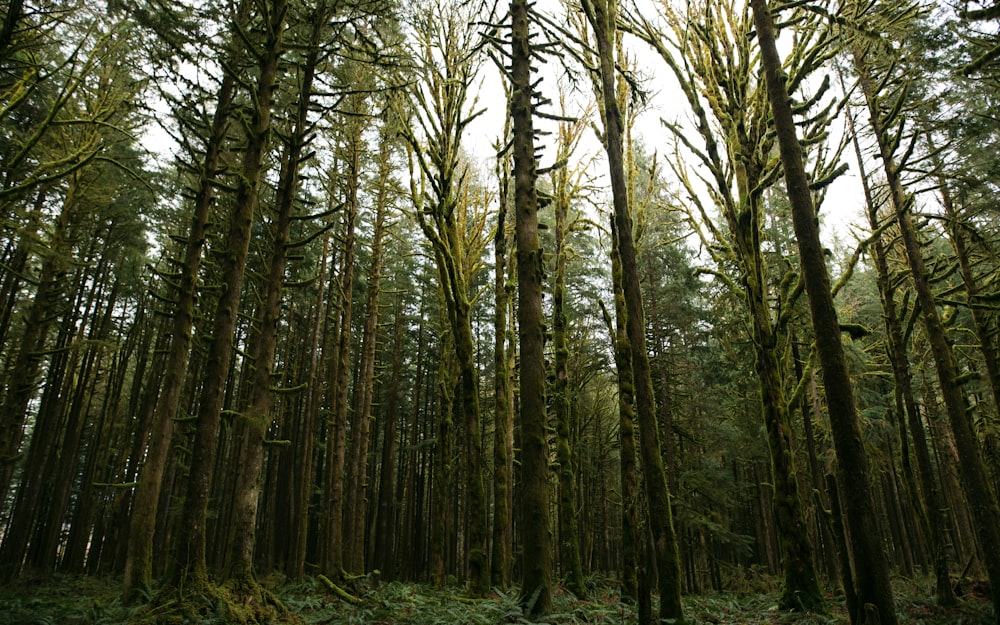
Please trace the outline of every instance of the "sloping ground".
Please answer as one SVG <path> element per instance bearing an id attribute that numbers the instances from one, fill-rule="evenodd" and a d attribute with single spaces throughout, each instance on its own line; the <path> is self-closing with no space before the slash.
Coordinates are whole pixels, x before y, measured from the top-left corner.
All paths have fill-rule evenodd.
<path id="1" fill-rule="evenodd" d="M 294 584 L 268 579 L 270 588 L 305 624 L 326 625 L 534 625 L 520 614 L 516 592 L 495 593 L 491 598 L 476 600 L 466 598 L 458 587 L 442 591 L 421 585 L 396 583 L 376 584 L 364 577 L 345 588 L 361 600 L 353 604 L 332 593 L 321 580 L 311 578 Z M 0 625 L 123 625 L 140 619 L 143 606 L 124 607 L 119 600 L 120 580 L 58 576 L 44 581 L 23 580 L 0 590 Z M 801 615 L 777 611 L 775 594 L 721 594 L 684 597 L 686 614 L 692 624 L 740 625 L 849 625 L 840 598 L 828 597 L 828 613 Z M 943 610 L 934 605 L 929 583 L 896 582 L 900 622 L 909 625 L 978 625 L 995 624 L 992 607 L 982 595 L 982 588 L 975 584 L 966 584 L 966 596 L 958 608 Z M 579 601 L 567 592 L 556 592 L 553 613 L 543 622 L 552 625 L 628 625 L 636 623 L 635 608 L 621 603 L 611 583 L 594 583 L 589 601 Z M 226 623 L 220 612 L 203 612 L 187 622 L 202 625 Z"/>

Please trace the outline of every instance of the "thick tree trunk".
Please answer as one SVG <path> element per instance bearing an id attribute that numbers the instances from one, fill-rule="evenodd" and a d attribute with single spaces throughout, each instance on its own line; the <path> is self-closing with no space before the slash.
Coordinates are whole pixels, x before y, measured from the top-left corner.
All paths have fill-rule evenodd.
<path id="1" fill-rule="evenodd" d="M 761 61 L 775 126 L 805 283 L 830 414 L 831 428 L 838 457 L 842 483 L 851 485 L 845 505 L 857 578 L 859 604 L 866 612 L 855 616 L 854 623 L 867 622 L 894 625 L 897 621 L 886 556 L 878 540 L 878 531 L 868 479 L 867 462 L 861 437 L 852 388 L 845 358 L 823 250 L 819 237 L 819 230 L 785 82 L 776 46 L 774 26 L 767 0 L 751 0 L 761 54 Z"/>
<path id="2" fill-rule="evenodd" d="M 252 597 L 257 592 L 254 568 L 254 556 L 257 539 L 257 516 L 264 463 L 264 440 L 272 419 L 273 396 L 272 391 L 274 361 L 291 222 L 295 204 L 301 155 L 307 136 L 307 118 L 311 97 L 313 67 L 307 67 L 302 81 L 295 125 L 279 175 L 276 214 L 272 223 L 271 251 L 256 331 L 249 339 L 251 368 L 248 404 L 239 422 L 237 444 L 240 451 L 238 458 L 236 488 L 233 494 L 233 538 L 230 577 L 238 580 Z M 283 52 L 282 36 L 285 26 L 286 0 L 275 0 L 269 7 L 266 45 L 261 61 L 256 100 L 256 113 L 253 118 L 247 151 L 244 156 L 244 175 L 248 181 L 258 180 L 270 130 L 270 116 L 279 62 Z M 250 187 L 247 202 L 255 203 L 256 188 Z M 241 186 L 237 190 L 237 200 L 242 201 Z"/>
<path id="3" fill-rule="evenodd" d="M 521 603 L 530 616 L 545 615 L 552 607 L 552 558 L 549 517 L 548 448 L 545 428 L 546 424 L 544 341 L 544 320 L 542 309 L 543 256 L 538 237 L 535 146 L 533 121 L 532 48 L 530 37 L 530 8 L 527 0 L 511 0 L 510 7 L 512 29 L 510 78 L 512 88 L 509 107 L 513 131 L 512 140 L 518 297 L 517 314 L 521 366 L 520 375 L 521 473 L 522 478 L 521 501 L 523 544 Z"/>
<path id="4" fill-rule="evenodd" d="M 680 597 L 680 572 L 679 553 L 673 524 L 669 490 L 661 454 L 654 396 L 645 337 L 645 323 L 632 227 L 624 165 L 622 116 L 617 99 L 614 54 L 617 9 L 614 0 L 588 0 L 583 5 L 594 32 L 600 65 L 602 103 L 605 114 L 605 149 L 608 157 L 614 209 L 615 242 L 621 261 L 626 314 L 626 328 L 632 352 L 633 377 L 637 418 L 640 431 L 640 451 L 647 499 L 649 527 L 652 531 L 660 596 L 659 619 L 683 623 L 684 617 Z"/>

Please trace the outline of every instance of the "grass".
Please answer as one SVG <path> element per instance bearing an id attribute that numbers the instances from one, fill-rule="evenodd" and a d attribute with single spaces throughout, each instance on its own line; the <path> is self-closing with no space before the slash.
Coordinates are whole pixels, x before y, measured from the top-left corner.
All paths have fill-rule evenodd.
<path id="1" fill-rule="evenodd" d="M 516 591 L 496 591 L 486 599 L 469 599 L 459 586 L 442 590 L 423 585 L 403 583 L 377 583 L 367 577 L 354 581 L 350 591 L 362 600 L 357 604 L 348 604 L 328 591 L 318 579 L 310 578 L 293 582 L 274 578 L 265 581 L 274 593 L 306 625 L 536 625 L 521 614 Z M 63 576 L 54 576 L 45 580 L 20 580 L 0 590 L 0 625 L 123 625 L 140 620 L 143 606 L 122 606 L 119 579 Z M 829 596 L 827 614 L 794 614 L 777 610 L 776 593 L 745 592 L 710 594 L 684 597 L 685 612 L 691 625 L 849 625 L 841 599 Z M 972 587 L 958 608 L 944 610 L 935 606 L 929 584 L 899 579 L 894 581 L 900 625 L 983 625 L 996 623 L 991 605 L 978 588 Z M 613 582 L 593 580 L 589 600 L 580 601 L 564 590 L 554 592 L 552 614 L 537 623 L 549 625 L 633 625 L 637 622 L 634 606 L 621 603 Z M 186 622 L 195 625 L 224 622 L 217 614 L 206 614 Z"/>

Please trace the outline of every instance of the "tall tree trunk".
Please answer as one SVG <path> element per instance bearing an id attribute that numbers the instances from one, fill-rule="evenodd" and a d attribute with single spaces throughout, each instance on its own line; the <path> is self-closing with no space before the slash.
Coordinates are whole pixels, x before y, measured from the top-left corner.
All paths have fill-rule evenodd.
<path id="1" fill-rule="evenodd" d="M 372 407 L 375 382 L 375 368 L 377 355 L 380 287 L 383 269 L 384 239 L 386 234 L 392 169 L 390 129 L 383 127 L 378 158 L 378 178 L 375 206 L 376 211 L 370 265 L 366 282 L 367 288 L 365 315 L 359 360 L 350 456 L 347 472 L 347 483 L 351 486 L 346 494 L 345 521 L 344 531 L 346 539 L 345 566 L 349 572 L 362 573 L 365 569 L 365 538 L 366 532 L 365 513 L 368 496 L 367 470 L 371 441 L 371 423 L 374 418 Z"/>
<path id="2" fill-rule="evenodd" d="M 173 431 L 173 421 L 177 414 L 191 344 L 198 276 L 209 223 L 209 217 L 214 201 L 214 184 L 220 168 L 220 159 L 231 115 L 235 84 L 234 76 L 227 71 L 222 78 L 216 100 L 216 104 L 196 191 L 180 274 L 176 289 L 169 350 L 164 368 L 164 374 L 143 464 L 138 478 L 129 527 L 123 586 L 123 599 L 128 604 L 147 594 L 152 584 L 154 531 L 158 504 Z M 248 2 L 241 2 L 237 11 L 236 24 L 245 24 Z"/>
<path id="3" fill-rule="evenodd" d="M 996 337 L 997 331 L 989 329 L 991 324 L 988 305 L 984 304 L 980 284 L 975 274 L 969 248 L 968 225 L 962 223 L 947 180 L 939 177 L 939 189 L 943 207 L 945 211 L 947 233 L 955 255 L 966 292 L 966 301 L 971 313 L 976 334 L 987 373 L 987 379 L 996 412 L 982 417 L 991 421 L 994 427 L 998 423 L 1000 408 L 1000 359 L 997 352 Z M 996 480 L 1000 468 L 990 454 L 986 454 L 985 462 L 994 461 L 988 465 Z M 931 144 L 932 153 L 937 154 L 935 147 Z"/>
<path id="4" fill-rule="evenodd" d="M 900 316 L 896 308 L 895 291 L 890 272 L 886 247 L 880 232 L 881 226 L 877 205 L 872 195 L 864 165 L 860 142 L 856 130 L 853 115 L 848 111 L 848 122 L 861 176 L 861 180 L 868 210 L 869 225 L 874 237 L 872 248 L 877 274 L 877 281 L 887 339 L 887 353 L 894 378 L 894 391 L 905 412 L 905 418 L 910 430 L 923 495 L 920 514 L 923 525 L 927 528 L 933 554 L 936 583 L 936 598 L 939 605 L 952 607 L 957 602 L 949 575 L 945 529 L 948 525 L 947 510 L 942 501 L 928 449 L 925 432 L 913 390 L 908 356 Z"/>
<path id="5" fill-rule="evenodd" d="M 12 367 L 8 374 L 8 387 L 0 405 L 0 502 L 6 502 L 9 496 L 8 491 L 17 465 L 22 459 L 20 452 L 29 404 L 37 392 L 36 384 L 43 357 L 45 343 L 53 323 L 60 315 L 56 308 L 59 304 L 59 294 L 67 274 L 70 256 L 69 230 L 73 213 L 77 206 L 77 186 L 78 174 L 70 175 L 62 207 L 56 219 L 48 246 L 48 253 L 43 259 L 35 295 L 29 308 Z M 29 528 L 33 517 L 34 504 L 21 500 L 25 497 L 37 500 L 42 491 L 41 484 L 33 481 L 28 467 L 23 470 L 16 499 L 10 512 L 11 523 L 4 533 L 0 554 L 0 581 L 12 579 L 20 573 L 28 543 Z M 55 433 L 44 434 L 40 407 L 25 463 L 29 465 L 32 448 L 48 442 L 44 438 Z"/>
<path id="6" fill-rule="evenodd" d="M 544 342 L 544 319 L 542 311 L 542 289 L 543 259 L 538 237 L 535 143 L 533 117 L 532 55 L 530 6 L 527 0 L 511 0 L 511 61 L 510 70 L 511 92 L 509 106 L 513 132 L 512 139 L 517 277 L 518 289 L 517 312 L 519 347 L 521 361 L 520 372 L 521 492 L 523 548 L 521 603 L 530 616 L 545 615 L 552 607 L 552 557 L 549 519 L 548 448 L 545 426 L 546 420 Z"/>
<path id="7" fill-rule="evenodd" d="M 953 351 L 947 339 L 927 275 L 918 234 L 911 215 L 912 197 L 907 195 L 900 176 L 900 170 L 889 142 L 877 93 L 861 49 L 856 46 L 852 49 L 854 64 L 870 113 L 870 121 L 878 146 L 898 227 L 905 251 L 925 330 L 937 370 L 940 390 L 959 453 L 961 480 L 974 521 L 974 527 L 982 552 L 982 557 L 991 585 L 991 593 L 994 605 L 1000 605 L 1000 527 L 996 521 L 1000 516 L 1000 506 L 992 489 L 979 444 L 969 416 L 969 409 L 961 384 Z"/>
<path id="8" fill-rule="evenodd" d="M 28 310 L 12 366 L 7 373 L 7 384 L 0 409 L 0 502 L 6 502 L 16 466 L 21 457 L 19 453 L 23 439 L 25 422 L 30 401 L 35 394 L 38 374 L 43 358 L 45 342 L 53 323 L 60 316 L 55 309 L 58 305 L 59 293 L 68 270 L 69 246 L 67 239 L 70 222 L 77 204 L 75 183 L 77 175 L 70 178 L 60 212 L 56 217 L 48 244 L 48 252 L 43 258 L 34 298 Z M 15 564 L 5 559 L 4 569 Z M 7 574 L 0 569 L 0 580 Z"/>
<path id="9" fill-rule="evenodd" d="M 259 313 L 258 325 L 248 338 L 251 367 L 248 404 L 238 422 L 236 444 L 239 450 L 233 506 L 233 538 L 230 577 L 238 582 L 247 597 L 257 599 L 259 591 L 254 572 L 254 556 L 257 539 L 257 517 L 264 461 L 264 439 L 272 420 L 274 356 L 288 254 L 289 233 L 298 187 L 298 173 L 309 130 L 307 117 L 312 97 L 312 85 L 316 57 L 305 69 L 298 96 L 295 125 L 288 142 L 279 175 L 276 214 L 271 225 L 271 251 Z M 279 64 L 284 50 L 283 39 L 287 0 L 275 0 L 267 6 L 267 37 L 260 65 L 260 76 L 256 97 L 256 108 L 243 169 L 247 181 L 258 179 L 270 131 L 270 116 Z M 239 194 L 243 187 L 237 187 L 237 199 L 255 204 L 257 189 L 250 186 L 246 200 Z"/>
<path id="10" fill-rule="evenodd" d="M 865 614 L 854 615 L 853 622 L 893 625 L 897 622 L 886 556 L 878 541 L 878 528 L 872 503 L 865 452 L 862 443 L 852 387 L 848 371 L 817 222 L 787 90 L 776 46 L 774 25 L 767 0 L 751 0 L 761 53 L 761 61 L 778 141 L 806 289 L 823 377 L 842 483 L 851 485 L 845 504 L 858 586 L 857 595 Z"/>
<path id="11" fill-rule="evenodd" d="M 509 180 L 509 158 L 499 158 L 497 165 L 500 183 L 497 223 L 494 241 L 494 420 L 493 465 L 494 469 L 493 496 L 494 501 L 491 564 L 491 580 L 493 585 L 503 589 L 510 587 L 513 563 L 512 487 L 513 479 L 512 457 L 513 453 L 513 403 L 511 399 L 511 372 L 506 345 L 509 336 L 508 317 L 511 295 L 507 287 L 507 209 L 510 201 Z"/>
<path id="12" fill-rule="evenodd" d="M 554 173 L 555 235 L 555 261 L 552 314 L 552 330 L 554 357 L 554 379 L 551 399 L 557 435 L 556 448 L 556 461 L 558 465 L 558 498 L 559 550 L 561 570 L 567 589 L 580 599 L 586 598 L 586 589 L 581 562 L 576 485 L 571 426 L 572 414 L 568 371 L 569 349 L 567 338 L 568 319 L 564 307 L 567 250 L 565 238 L 570 227 L 569 212 L 573 191 L 570 187 L 568 170 L 564 167 Z M 574 132 L 562 126 L 559 132 L 560 139 L 559 146 L 560 154 L 567 156 L 576 140 L 568 133 Z"/>
<path id="13" fill-rule="evenodd" d="M 612 340 L 616 367 L 619 417 L 620 471 L 622 499 L 622 595 L 625 600 L 642 602 L 637 572 L 647 541 L 643 539 L 642 528 L 639 523 L 636 466 L 634 389 L 631 356 L 625 319 L 626 315 L 621 273 L 621 264 L 616 245 L 611 248 L 612 287 L 614 295 L 615 317 L 613 323 L 609 313 L 601 302 L 602 313 Z M 609 226 L 614 232 L 615 224 L 613 215 Z M 643 584 L 646 591 L 650 587 L 644 578 Z M 644 618 L 640 612 L 640 622 Z"/>
<path id="14" fill-rule="evenodd" d="M 197 425 L 181 522 L 182 536 L 177 555 L 177 564 L 172 584 L 179 589 L 191 584 L 196 588 L 208 584 L 206 557 L 206 526 L 209 498 L 215 465 L 219 425 L 240 303 L 260 180 L 265 153 L 269 142 L 271 109 L 279 60 L 282 52 L 281 40 L 287 4 L 282 0 L 266 4 L 265 28 L 266 38 L 260 56 L 254 96 L 247 127 L 247 139 L 230 219 L 226 251 L 223 257 L 221 291 L 216 307 L 197 417 Z M 248 496 L 245 487 L 240 495 L 245 501 Z"/>
<path id="15" fill-rule="evenodd" d="M 602 104 L 605 115 L 605 149 L 608 157 L 614 209 L 615 243 L 621 258 L 627 334 L 631 348 L 636 411 L 640 435 L 640 451 L 648 509 L 648 518 L 656 559 L 660 600 L 659 619 L 683 622 L 684 618 L 680 595 L 680 570 L 679 553 L 673 523 L 669 491 L 662 457 L 648 353 L 646 347 L 645 324 L 625 173 L 623 146 L 623 120 L 616 93 L 616 66 L 613 53 L 617 26 L 617 6 L 615 0 L 585 0 L 583 6 L 595 35 L 600 66 Z"/>
<path id="16" fill-rule="evenodd" d="M 402 298 L 397 295 L 394 308 L 393 331 L 392 369 L 388 392 L 388 405 L 384 413 L 386 417 L 380 467 L 380 487 L 378 491 L 377 516 L 372 522 L 374 555 L 373 562 L 374 566 L 382 571 L 382 578 L 391 581 L 396 580 L 398 574 L 397 563 L 397 500 L 403 494 L 396 486 L 399 444 L 397 440 L 397 432 L 400 421 L 400 396 L 402 383 L 404 362 L 403 354 L 404 344 L 404 308 Z"/>
<path id="17" fill-rule="evenodd" d="M 322 534 L 321 568 L 336 579 L 342 576 L 343 568 L 344 473 L 346 461 L 347 407 L 352 341 L 352 320 L 358 191 L 360 171 L 360 121 L 350 120 L 348 130 L 350 134 L 343 149 L 347 150 L 345 185 L 345 199 L 342 216 L 343 226 L 341 261 L 336 288 L 332 288 L 331 296 L 336 300 L 336 320 L 333 334 L 335 345 L 330 372 L 330 384 L 332 391 L 332 402 L 326 435 L 323 511 L 320 525 Z"/>

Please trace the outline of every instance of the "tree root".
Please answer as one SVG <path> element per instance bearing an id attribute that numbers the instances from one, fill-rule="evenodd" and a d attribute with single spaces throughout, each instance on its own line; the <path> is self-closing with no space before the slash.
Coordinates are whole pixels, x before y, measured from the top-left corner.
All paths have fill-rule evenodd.
<path id="1" fill-rule="evenodd" d="M 177 625 L 208 620 L 235 625 L 262 625 L 269 624 L 298 625 L 303 621 L 285 607 L 279 599 L 253 579 L 233 579 L 220 586 L 207 582 L 202 582 L 178 588 L 173 586 L 166 587 L 154 596 L 148 605 L 135 613 L 129 625 Z"/>

